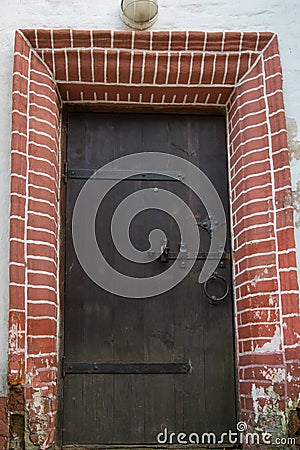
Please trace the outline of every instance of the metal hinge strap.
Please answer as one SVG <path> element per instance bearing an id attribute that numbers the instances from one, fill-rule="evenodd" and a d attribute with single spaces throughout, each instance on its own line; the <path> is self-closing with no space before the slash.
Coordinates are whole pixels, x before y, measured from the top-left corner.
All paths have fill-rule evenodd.
<path id="1" fill-rule="evenodd" d="M 159 362 L 109 362 L 102 363 L 98 362 L 69 362 L 63 361 L 65 374 L 177 374 L 187 374 L 191 369 L 191 362 L 171 362 L 165 363 Z"/>

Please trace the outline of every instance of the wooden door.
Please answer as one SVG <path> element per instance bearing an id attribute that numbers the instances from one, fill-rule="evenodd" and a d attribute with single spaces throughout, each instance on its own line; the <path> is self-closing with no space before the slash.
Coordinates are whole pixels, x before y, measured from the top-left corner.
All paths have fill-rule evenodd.
<path id="1" fill-rule="evenodd" d="M 227 237 L 226 250 L 227 258 L 222 260 L 217 272 L 226 282 L 220 279 L 212 280 L 208 287 L 211 295 L 221 296 L 228 285 L 229 292 L 225 299 L 215 304 L 206 296 L 203 287 L 197 280 L 204 262 L 203 258 L 196 261 L 194 267 L 182 282 L 166 293 L 145 299 L 125 298 L 107 292 L 90 280 L 77 259 L 72 239 L 72 215 L 75 202 L 91 170 L 97 169 L 116 158 L 138 152 L 165 152 L 184 158 L 199 167 L 211 180 L 220 196 L 228 217 L 228 196 L 225 121 L 223 116 L 160 114 L 68 113 L 66 209 L 66 243 L 64 321 L 64 356 L 62 440 L 64 445 L 85 444 L 93 446 L 146 445 L 157 446 L 157 434 L 167 427 L 168 432 L 201 433 L 212 432 L 218 435 L 231 429 L 235 430 L 236 418 L 234 350 L 230 255 L 230 243 Z M 208 251 L 210 240 L 209 230 L 205 229 L 206 210 L 195 194 L 182 183 L 169 179 L 154 179 L 150 177 L 144 180 L 134 178 L 122 181 L 105 197 L 98 210 L 95 227 L 98 244 L 108 262 L 122 273 L 137 277 L 150 277 L 164 271 L 172 261 L 162 262 L 160 257 L 148 264 L 130 263 L 116 251 L 110 236 L 110 226 L 113 213 L 121 201 L 133 192 L 149 187 L 162 187 L 179 195 L 192 210 L 199 225 L 202 255 Z M 140 250 L 147 250 L 149 232 L 155 228 L 164 229 L 171 255 L 179 252 L 180 234 L 175 220 L 162 211 L 148 210 L 135 216 L 130 227 L 130 235 L 133 245 Z M 103 180 L 94 180 L 95 190 Z"/>

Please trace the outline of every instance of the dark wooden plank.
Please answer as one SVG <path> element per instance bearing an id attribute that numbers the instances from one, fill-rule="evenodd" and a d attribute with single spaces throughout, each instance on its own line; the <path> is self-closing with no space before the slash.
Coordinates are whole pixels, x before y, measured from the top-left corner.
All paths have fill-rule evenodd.
<path id="1" fill-rule="evenodd" d="M 133 449 L 135 444 L 150 443 L 154 447 L 157 434 L 165 425 L 170 431 L 199 432 L 226 431 L 235 424 L 234 360 L 233 351 L 232 297 L 217 307 L 210 305 L 197 281 L 203 262 L 198 261 L 188 277 L 171 291 L 150 299 L 126 299 L 107 293 L 90 281 L 79 265 L 72 247 L 71 234 L 71 215 L 74 203 L 83 182 L 79 180 L 69 180 L 67 186 L 65 352 L 67 361 L 166 362 L 191 360 L 193 369 L 190 374 L 136 375 L 93 375 L 89 374 L 67 375 L 64 382 L 64 443 L 127 444 Z M 141 151 L 168 152 L 187 159 L 197 165 L 211 178 L 227 208 L 228 203 L 225 132 L 224 118 L 174 115 L 134 114 L 75 114 L 70 115 L 68 154 L 70 165 L 76 169 L 95 169 L 117 157 Z M 203 219 L 207 213 L 193 193 L 181 184 L 164 181 L 132 181 L 116 186 L 101 206 L 95 223 L 98 242 L 108 261 L 117 269 L 132 276 L 153 276 L 168 267 L 159 261 L 148 264 L 129 263 L 115 251 L 109 235 L 112 214 L 119 202 L 133 192 L 148 187 L 162 187 L 179 195 L 191 208 L 198 219 Z M 139 249 L 146 249 L 149 232 L 154 228 L 164 229 L 173 251 L 177 251 L 180 238 L 176 223 L 165 214 L 149 211 L 135 217 L 132 226 L 132 241 Z M 209 234 L 201 229 L 201 252 L 209 249 Z M 231 272 L 229 267 L 222 272 L 231 284 Z"/>

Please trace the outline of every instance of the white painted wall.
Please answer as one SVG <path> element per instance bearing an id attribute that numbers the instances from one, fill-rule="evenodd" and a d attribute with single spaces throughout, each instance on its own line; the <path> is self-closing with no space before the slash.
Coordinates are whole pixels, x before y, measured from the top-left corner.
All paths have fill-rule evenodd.
<path id="1" fill-rule="evenodd" d="M 1 11 L 0 24 L 0 157 L 0 396 L 6 393 L 8 295 L 8 274 L 9 196 L 10 152 L 11 107 L 11 89 L 14 31 L 19 28 L 55 28 L 66 27 L 84 29 L 94 28 L 99 29 L 127 29 L 119 18 L 119 5 L 122 0 L 0 0 Z M 159 19 L 152 29 L 162 30 L 247 31 L 272 31 L 279 35 L 280 49 L 283 67 L 284 95 L 287 117 L 294 119 L 300 130 L 300 4 L 299 0 L 267 0 L 263 1 L 259 0 L 159 0 Z M 295 189 L 300 176 L 300 149 L 298 159 L 294 158 L 291 164 L 293 185 Z M 298 266 L 300 269 L 300 226 L 295 230 L 298 246 Z M 293 126 L 293 147 L 297 148 L 296 138 L 300 139 L 300 135 Z M 300 200 L 299 210 L 296 214 L 296 220 L 300 225 Z"/>

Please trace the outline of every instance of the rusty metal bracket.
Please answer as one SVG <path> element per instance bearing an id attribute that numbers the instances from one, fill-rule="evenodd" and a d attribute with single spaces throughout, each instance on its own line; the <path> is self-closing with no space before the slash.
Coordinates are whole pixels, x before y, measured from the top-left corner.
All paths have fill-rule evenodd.
<path id="1" fill-rule="evenodd" d="M 85 362 L 69 362 L 63 361 L 64 368 L 64 372 L 66 375 L 71 374 L 187 374 L 191 369 L 191 362 L 170 362 L 166 363 L 158 362 Z"/>

